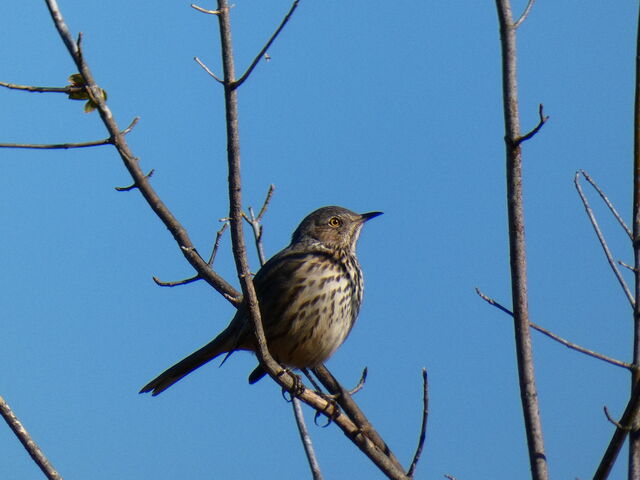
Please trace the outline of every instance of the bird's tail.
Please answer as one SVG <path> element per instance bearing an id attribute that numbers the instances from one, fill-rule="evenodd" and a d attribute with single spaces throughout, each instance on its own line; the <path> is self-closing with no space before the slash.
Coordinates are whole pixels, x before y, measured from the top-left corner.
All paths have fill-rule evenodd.
<path id="1" fill-rule="evenodd" d="M 156 396 L 193 371 L 222 354 L 232 352 L 236 347 L 233 336 L 226 330 L 209 343 L 185 358 L 165 371 L 142 388 L 139 393 L 144 393 L 151 392 L 152 396 Z"/>

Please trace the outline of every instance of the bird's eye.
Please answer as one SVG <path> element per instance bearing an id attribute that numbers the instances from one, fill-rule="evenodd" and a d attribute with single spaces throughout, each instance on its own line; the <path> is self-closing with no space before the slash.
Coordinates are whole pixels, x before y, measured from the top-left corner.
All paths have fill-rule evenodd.
<path id="1" fill-rule="evenodd" d="M 333 218 L 330 218 L 328 223 L 331 227 L 336 228 L 340 227 L 342 223 L 340 219 L 336 217 L 331 217 Z"/>

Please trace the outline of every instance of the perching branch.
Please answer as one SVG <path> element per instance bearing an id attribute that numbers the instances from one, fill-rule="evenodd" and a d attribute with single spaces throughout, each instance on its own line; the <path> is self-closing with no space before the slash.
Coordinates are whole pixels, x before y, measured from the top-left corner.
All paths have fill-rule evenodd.
<path id="1" fill-rule="evenodd" d="M 631 370 L 637 369 L 638 367 L 632 364 L 615 359 L 596 352 L 592 350 L 582 347 L 559 336 L 552 332 L 530 321 L 529 326 L 550 338 L 569 348 L 605 362 L 613 365 Z M 488 303 L 511 316 L 513 316 L 512 312 L 493 299 L 487 296 L 476 287 L 476 293 L 484 300 Z"/>
<path id="2" fill-rule="evenodd" d="M 0 414 L 27 451 L 31 457 L 49 480 L 62 480 L 62 477 L 54 468 L 41 450 L 15 415 L 5 400 L 0 395 Z"/>
<path id="3" fill-rule="evenodd" d="M 505 135 L 507 183 L 507 199 L 512 299 L 514 311 L 514 327 L 520 394 L 523 412 L 532 477 L 533 480 L 547 480 L 548 470 L 544 446 L 542 427 L 539 409 L 529 325 L 527 282 L 525 228 L 522 186 L 522 168 L 520 122 L 518 102 L 516 52 L 516 28 L 512 19 L 510 0 L 496 0 L 496 4 L 500 27 Z"/>
<path id="4" fill-rule="evenodd" d="M 218 0 L 219 21 L 224 78 L 224 87 L 227 133 L 227 151 L 230 207 L 229 216 L 233 250 L 238 276 L 242 286 L 244 303 L 252 323 L 256 342 L 256 353 L 261 365 L 273 380 L 287 391 L 292 392 L 297 382 L 291 374 L 283 369 L 272 357 L 268 351 L 257 299 L 248 264 L 246 247 L 243 234 L 240 162 L 240 148 L 238 126 L 238 108 L 237 89 L 233 88 L 235 81 L 235 68 L 233 56 L 229 7 L 227 0 Z M 308 389 L 294 392 L 297 397 L 333 421 L 390 479 L 406 479 L 404 472 L 390 459 L 394 458 L 387 448 L 379 449 L 379 442 L 375 442 L 372 437 L 377 438 L 377 432 L 373 435 L 374 430 L 367 431 L 360 428 L 346 415 L 335 408 L 330 402 Z"/>

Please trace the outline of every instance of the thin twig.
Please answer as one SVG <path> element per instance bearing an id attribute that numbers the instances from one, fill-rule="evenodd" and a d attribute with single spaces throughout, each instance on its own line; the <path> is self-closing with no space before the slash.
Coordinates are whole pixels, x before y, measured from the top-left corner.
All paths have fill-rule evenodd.
<path id="1" fill-rule="evenodd" d="M 208 283 L 235 306 L 240 306 L 242 299 L 241 295 L 206 263 L 192 247 L 192 243 L 186 230 L 174 216 L 155 191 L 140 167 L 138 159 L 134 156 L 118 126 L 112 113 L 106 103 L 100 87 L 96 84 L 91 71 L 84 59 L 81 51 L 72 36 L 62 16 L 56 0 L 45 0 L 54 24 L 61 38 L 84 80 L 87 93 L 96 106 L 102 120 L 109 133 L 124 164 L 132 177 L 135 184 L 151 208 L 169 230 L 179 246 L 186 246 L 180 250 L 187 260 L 202 277 Z"/>
<path id="2" fill-rule="evenodd" d="M 295 0 L 290 9 L 279 26 L 271 37 L 255 58 L 243 75 L 236 81 L 231 84 L 231 89 L 236 89 L 244 83 L 260 61 L 264 56 L 271 45 L 275 40 L 291 17 L 299 4 L 299 0 Z"/>
<path id="3" fill-rule="evenodd" d="M 208 10 L 201 7 L 195 4 L 191 4 L 190 6 L 196 10 L 206 14 L 219 15 L 220 13 L 220 11 L 216 10 Z"/>
<path id="4" fill-rule="evenodd" d="M 15 415 L 6 401 L 0 395 L 0 414 L 27 451 L 27 452 L 49 480 L 62 480 L 62 477 L 51 464 L 42 451 Z"/>
<path id="5" fill-rule="evenodd" d="M 130 191 L 136 188 L 138 188 L 138 184 L 134 183 L 130 185 L 125 187 L 114 187 L 115 190 L 119 192 L 123 192 Z M 151 169 L 145 176 L 148 180 L 148 178 L 152 177 L 155 172 L 155 169 Z"/>
<path id="6" fill-rule="evenodd" d="M 613 365 L 631 370 L 638 368 L 635 365 L 612 358 L 578 345 L 565 339 L 550 331 L 532 322 L 528 322 L 530 327 L 569 348 L 592 357 Z M 483 293 L 476 287 L 476 293 L 484 300 L 488 303 L 511 316 L 514 316 L 511 311 Z"/>
<path id="7" fill-rule="evenodd" d="M 75 143 L 47 144 L 29 144 L 7 143 L 0 143 L 0 148 L 13 148 L 36 149 L 65 149 L 82 148 L 106 145 L 113 145 L 114 141 L 112 137 L 95 141 Z M 121 132 L 122 135 L 126 135 L 131 131 L 138 121 L 140 117 L 136 117 L 126 129 Z"/>
<path id="8" fill-rule="evenodd" d="M 203 63 L 198 57 L 194 57 L 194 60 L 212 77 L 217 81 L 222 84 L 225 83 L 220 78 L 216 76 L 216 74 L 211 71 L 206 64 Z"/>
<path id="9" fill-rule="evenodd" d="M 68 94 L 79 93 L 85 90 L 83 87 L 68 85 L 64 87 L 44 87 L 24 85 L 15 84 L 4 82 L 0 82 L 0 86 L 10 89 L 41 93 L 61 93 Z"/>
<path id="10" fill-rule="evenodd" d="M 314 480 L 322 480 L 323 478 L 320 468 L 309 434 L 304 418 L 300 402 L 295 396 L 292 396 L 292 406 L 301 439 L 308 461 L 312 474 Z"/>
<path id="11" fill-rule="evenodd" d="M 615 261 L 597 221 L 588 201 L 579 182 L 580 172 L 576 172 L 574 179 L 574 184 L 577 190 L 589 219 L 600 243 L 608 262 L 625 294 L 632 308 L 635 306 L 635 300 L 620 271 L 617 267 Z"/>
<path id="12" fill-rule="evenodd" d="M 429 402 L 428 391 L 428 377 L 426 368 L 422 368 L 423 384 L 423 407 L 421 429 L 418 444 L 411 465 L 407 472 L 408 478 L 413 478 L 416 468 L 421 456 L 426 438 L 426 430 L 427 426 Z"/>
<path id="13" fill-rule="evenodd" d="M 368 369 L 369 368 L 365 367 L 358 382 L 354 388 L 348 391 L 349 395 L 353 396 L 360 391 L 364 387 L 368 373 Z M 318 384 L 314 380 L 307 369 L 303 369 L 303 371 L 314 387 L 318 393 L 322 391 Z M 339 393 L 335 394 L 325 394 L 326 398 L 331 398 L 337 400 L 341 394 Z"/>
<path id="14" fill-rule="evenodd" d="M 577 171 L 585 178 L 597 192 L 605 203 L 617 221 L 627 234 L 632 241 L 633 239 L 633 235 L 631 230 L 626 224 L 622 218 L 608 198 L 588 173 L 584 170 Z"/>
<path id="15" fill-rule="evenodd" d="M 603 409 L 606 417 L 608 421 L 618 428 L 624 430 L 631 431 L 632 427 L 628 426 L 624 426 L 622 425 L 611 416 L 606 405 L 605 407 L 604 405 Z"/>
<path id="16" fill-rule="evenodd" d="M 211 255 L 207 263 L 211 266 L 214 262 L 220 243 L 222 236 L 226 230 L 229 226 L 229 223 L 225 221 L 223 225 L 219 231 L 217 231 L 215 240 Z"/>
<path id="17" fill-rule="evenodd" d="M 636 272 L 636 270 L 633 266 L 629 265 L 622 261 L 618 260 L 618 262 L 617 263 L 623 267 L 626 268 L 632 272 Z"/>
<path id="18" fill-rule="evenodd" d="M 539 104 L 539 122 L 535 128 L 523 136 L 519 137 L 517 140 L 518 145 L 525 141 L 530 139 L 539 132 L 543 125 L 547 122 L 550 117 L 544 115 L 543 108 L 543 104 Z"/>
<path id="19" fill-rule="evenodd" d="M 619 422 L 620 427 L 616 427 L 616 429 L 594 476 L 592 480 L 604 480 L 608 477 L 629 432 L 627 426 L 633 426 L 640 406 L 640 382 L 635 384 L 629 401 Z"/>
<path id="20" fill-rule="evenodd" d="M 515 22 L 514 27 L 515 28 L 517 29 L 526 19 L 530 12 L 535 2 L 535 0 L 529 0 L 529 1 L 525 9 L 519 19 Z"/>
<path id="21" fill-rule="evenodd" d="M 179 281 L 165 282 L 160 280 L 154 276 L 152 278 L 155 283 L 159 286 L 164 287 L 172 287 L 186 285 L 203 279 L 199 275 L 195 275 L 195 276 L 185 279 Z"/>
<path id="22" fill-rule="evenodd" d="M 261 221 L 265 213 L 273 195 L 275 190 L 275 187 L 272 183 L 269 187 L 265 200 L 259 213 L 256 219 L 259 221 Z"/>

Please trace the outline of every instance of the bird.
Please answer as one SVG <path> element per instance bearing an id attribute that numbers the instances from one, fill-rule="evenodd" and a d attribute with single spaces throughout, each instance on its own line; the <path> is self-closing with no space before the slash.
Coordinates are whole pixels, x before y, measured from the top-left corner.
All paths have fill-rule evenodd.
<path id="1" fill-rule="evenodd" d="M 382 214 L 377 212 L 359 214 L 339 206 L 326 206 L 316 210 L 305 217 L 293 233 L 290 244 L 267 261 L 259 270 L 253 279 L 269 352 L 274 359 L 286 368 L 303 369 L 316 367 L 324 363 L 343 343 L 353 328 L 362 302 L 364 285 L 362 271 L 356 255 L 356 244 L 364 223 Z M 246 305 L 242 303 L 225 330 L 204 346 L 165 371 L 142 388 L 139 393 L 151 393 L 156 396 L 190 373 L 222 354 L 227 354 L 222 363 L 234 352 L 240 350 L 257 352 L 257 344 Z M 259 364 L 249 377 L 249 383 L 254 384 L 267 373 Z"/>

